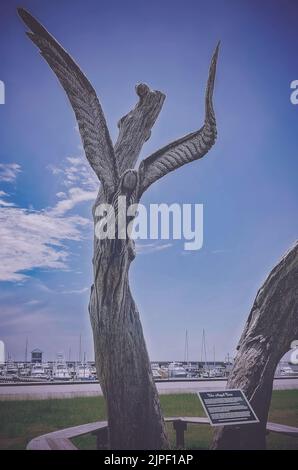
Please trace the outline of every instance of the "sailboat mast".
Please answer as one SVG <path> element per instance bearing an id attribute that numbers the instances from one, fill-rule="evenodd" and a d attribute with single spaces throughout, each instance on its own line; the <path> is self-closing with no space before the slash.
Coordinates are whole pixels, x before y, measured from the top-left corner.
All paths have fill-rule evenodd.
<path id="1" fill-rule="evenodd" d="M 184 360 L 187 364 L 189 359 L 188 355 L 189 357 L 188 341 L 188 331 L 186 328 L 185 337 L 185 341 L 184 356 Z"/>
<path id="2" fill-rule="evenodd" d="M 28 337 L 26 338 L 25 353 L 25 363 L 27 363 L 28 359 Z"/>
<path id="3" fill-rule="evenodd" d="M 207 367 L 207 359 L 206 346 L 205 331 L 203 328 L 202 341 L 201 358 L 201 362 L 203 363 L 204 361 L 204 366 L 206 370 Z"/>
<path id="4" fill-rule="evenodd" d="M 79 346 L 79 361 L 81 364 L 82 360 L 82 337 L 80 336 L 82 336 L 80 333 Z"/>

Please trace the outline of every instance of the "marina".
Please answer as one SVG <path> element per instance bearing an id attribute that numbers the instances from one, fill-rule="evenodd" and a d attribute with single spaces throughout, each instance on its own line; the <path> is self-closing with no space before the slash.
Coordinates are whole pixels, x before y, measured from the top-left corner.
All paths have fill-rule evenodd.
<path id="1" fill-rule="evenodd" d="M 97 381 L 96 369 L 94 361 L 79 362 L 66 361 L 61 357 L 53 362 L 15 362 L 10 360 L 0 364 L 0 384 L 11 383 L 30 383 L 93 382 Z M 193 361 L 187 362 L 181 361 L 169 361 L 155 362 L 151 363 L 153 377 L 155 381 L 184 381 L 207 380 L 224 380 L 228 377 L 232 362 L 207 362 Z M 275 377 L 298 377 L 298 366 L 284 361 L 277 366 Z"/>
<path id="2" fill-rule="evenodd" d="M 30 360 L 28 360 L 28 338 L 26 342 L 24 361 L 19 361 L 13 360 L 9 352 L 5 361 L 5 347 L 3 341 L 0 358 L 0 385 L 9 383 L 22 384 L 40 383 L 40 384 L 93 382 L 97 382 L 96 366 L 94 361 L 88 361 L 85 352 L 82 355 L 82 339 L 80 334 L 79 342 L 78 357 L 78 361 L 72 361 L 69 348 L 68 359 L 66 361 L 64 351 L 57 352 L 53 361 L 45 360 L 43 351 L 38 348 L 32 349 Z M 215 347 L 212 348 L 213 356 L 213 361 L 207 357 L 206 336 L 205 330 L 203 328 L 201 343 L 201 351 L 200 360 L 194 361 L 189 359 L 189 339 L 187 329 L 185 332 L 184 355 L 184 360 L 176 361 L 151 361 L 151 368 L 153 377 L 156 382 L 171 381 L 210 381 L 227 380 L 233 365 L 234 359 L 228 352 L 225 358 L 221 361 L 216 360 Z M 294 364 L 289 361 L 281 360 L 276 368 L 275 375 L 276 378 L 298 378 L 298 364 Z"/>

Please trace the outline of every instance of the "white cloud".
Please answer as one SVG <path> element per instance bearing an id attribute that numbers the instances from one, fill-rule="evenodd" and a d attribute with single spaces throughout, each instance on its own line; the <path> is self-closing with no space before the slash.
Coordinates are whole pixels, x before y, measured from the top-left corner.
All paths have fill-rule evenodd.
<path id="1" fill-rule="evenodd" d="M 13 202 L 9 202 L 4 199 L 9 196 L 4 191 L 0 191 L 0 281 L 8 281 L 21 282 L 28 278 L 30 270 L 38 268 L 49 269 L 68 269 L 69 253 L 66 245 L 66 241 L 81 241 L 84 237 L 84 229 L 91 228 L 91 220 L 81 217 L 70 212 L 80 203 L 88 201 L 94 201 L 97 195 L 99 183 L 89 166 L 82 157 L 68 157 L 60 167 L 51 167 L 51 170 L 56 177 L 60 178 L 65 190 L 57 193 L 57 201 L 54 206 L 40 211 L 15 206 Z M 136 251 L 141 254 L 157 252 L 171 247 L 173 243 L 136 243 Z M 9 169 L 11 171 L 10 178 L 15 178 L 20 169 L 19 165 L 12 164 Z M 86 292 L 88 288 L 60 292 L 66 294 L 80 294 Z M 9 177 L 7 171 L 5 177 Z"/>
<path id="2" fill-rule="evenodd" d="M 166 243 L 162 244 L 158 242 L 154 243 L 148 243 L 146 244 L 136 243 L 136 252 L 139 254 L 143 254 L 152 253 L 164 250 L 172 247 L 173 245 L 173 243 Z"/>
<path id="3" fill-rule="evenodd" d="M 8 202 L 0 198 L 0 206 L 3 207 L 14 207 L 15 205 L 14 203 Z"/>
<path id="4" fill-rule="evenodd" d="M 62 183 L 66 188 L 76 185 L 81 187 L 89 191 L 98 191 L 99 185 L 99 181 L 94 173 L 91 169 L 89 165 L 84 156 L 80 156 L 76 157 L 68 157 L 62 165 L 58 167 L 56 166 L 48 166 L 54 175 L 61 177 Z"/>
<path id="5" fill-rule="evenodd" d="M 90 291 L 90 287 L 83 287 L 85 288 L 77 289 L 76 289 L 64 291 L 60 292 L 63 294 L 82 294 L 88 291 Z"/>
<path id="6" fill-rule="evenodd" d="M 97 191 L 88 191 L 84 190 L 79 187 L 74 187 L 69 189 L 68 193 L 65 198 L 59 201 L 54 208 L 51 209 L 50 212 L 53 215 L 63 215 L 67 212 L 74 208 L 78 203 L 88 201 L 94 201 L 97 195 Z"/>
<path id="7" fill-rule="evenodd" d="M 37 306 L 41 304 L 42 302 L 40 300 L 36 299 L 33 299 L 31 300 L 27 302 L 26 301 L 24 305 L 32 307 L 33 306 Z"/>
<path id="8" fill-rule="evenodd" d="M 5 192 L 1 190 L 0 191 L 0 206 L 5 207 L 14 207 L 15 205 L 14 203 L 10 202 L 8 202 L 1 198 L 9 197 L 9 195 Z"/>
<path id="9" fill-rule="evenodd" d="M 0 208 L 0 237 L 1 241 L 0 250 L 0 281 L 22 281 L 28 276 L 22 272 L 37 268 L 63 269 L 67 267 L 68 252 L 66 247 L 63 246 L 63 241 L 72 240 L 78 241 L 82 239 L 82 234 L 81 229 L 91 222 L 86 219 L 78 216 L 58 217 L 44 211 L 39 212 L 35 212 L 20 208 Z"/>
<path id="10" fill-rule="evenodd" d="M 67 160 L 72 164 L 76 166 L 81 166 L 83 164 L 82 159 L 84 159 L 84 157 L 68 157 Z"/>
<path id="11" fill-rule="evenodd" d="M 35 327 L 39 326 L 44 328 L 47 323 L 47 327 L 52 323 L 52 319 L 50 314 L 44 309 L 35 310 L 31 308 L 29 311 L 25 311 L 20 304 L 16 304 L 13 306 L 9 305 L 5 305 L 5 308 L 2 308 L 1 315 L 1 329 L 11 329 L 15 333 L 19 327 L 22 329 L 22 334 L 29 332 L 32 328 L 32 324 Z M 24 319 L 24 321 L 20 321 L 20 317 Z"/>
<path id="12" fill-rule="evenodd" d="M 15 181 L 18 174 L 21 170 L 21 166 L 15 163 L 11 163 L 3 164 L 5 163 L 0 163 L 0 182 L 6 182 L 10 183 Z"/>
<path id="13" fill-rule="evenodd" d="M 85 161 L 84 157 L 68 157 L 65 163 L 59 167 L 55 167 L 51 166 L 50 168 L 53 174 L 62 178 L 62 183 L 68 190 L 64 192 L 59 192 L 55 195 L 60 199 L 55 206 L 51 210 L 52 215 L 62 215 L 74 208 L 79 203 L 89 201 L 94 201 L 97 195 L 99 187 L 99 181 L 90 168 L 89 164 Z"/>
<path id="14" fill-rule="evenodd" d="M 56 195 L 59 199 L 63 199 L 67 197 L 66 193 L 64 192 L 60 192 L 56 193 Z"/>
<path id="15" fill-rule="evenodd" d="M 94 200 L 97 194 L 98 182 L 82 159 L 78 157 L 69 157 L 62 168 L 52 168 L 53 173 L 62 176 L 62 182 L 68 189 L 64 192 L 57 193 L 58 200 L 55 206 L 40 211 L 24 208 L 16 207 L 14 203 L 6 201 L 8 194 L 0 190 L 0 281 L 23 281 L 29 276 L 26 272 L 35 268 L 52 269 L 67 269 L 67 264 L 69 253 L 65 243 L 70 240 L 79 242 L 84 236 L 84 229 L 91 226 L 91 220 L 75 215 L 66 214 L 82 202 Z M 4 182 L 13 181 L 20 171 L 20 166 L 15 164 L 7 165 L 0 164 L 0 176 Z M 71 188 L 71 182 L 76 183 Z"/>

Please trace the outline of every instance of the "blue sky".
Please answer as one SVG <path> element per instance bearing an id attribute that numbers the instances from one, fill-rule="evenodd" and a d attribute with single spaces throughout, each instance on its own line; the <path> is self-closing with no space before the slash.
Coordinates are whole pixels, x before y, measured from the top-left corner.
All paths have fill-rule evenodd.
<path id="1" fill-rule="evenodd" d="M 181 240 L 163 246 L 162 240 L 141 249 L 131 268 L 131 286 L 141 314 L 150 357 L 154 360 L 183 359 L 185 328 L 189 329 L 189 359 L 200 359 L 202 328 L 206 329 L 207 353 L 211 360 L 213 345 L 219 360 L 234 351 L 257 290 L 269 271 L 297 238 L 297 171 L 298 107 L 290 103 L 290 82 L 298 78 L 297 52 L 298 40 L 296 20 L 298 5 L 296 1 L 213 0 L 159 1 L 23 0 L 21 5 L 38 18 L 76 60 L 98 92 L 113 140 L 117 138 L 117 121 L 136 104 L 135 83 L 144 82 L 167 95 L 163 109 L 140 158 L 145 157 L 161 146 L 201 126 L 203 119 L 203 100 L 210 58 L 217 41 L 221 40 L 215 95 L 215 107 L 218 124 L 218 141 L 206 158 L 184 167 L 155 183 L 143 197 L 143 203 L 204 203 L 204 245 L 200 251 L 185 254 Z M 83 349 L 91 360 L 93 353 L 92 338 L 87 309 L 91 276 L 92 239 L 91 206 L 97 185 L 85 162 L 73 112 L 59 83 L 32 43 L 25 36 L 25 28 L 16 13 L 19 2 L 5 0 L 1 5 L 0 50 L 0 79 L 6 84 L 6 104 L 0 106 L 0 239 L 0 335 L 12 357 L 23 360 L 27 336 L 30 348 L 40 347 L 51 360 L 60 350 L 74 359 L 78 357 L 79 335 L 83 335 Z"/>

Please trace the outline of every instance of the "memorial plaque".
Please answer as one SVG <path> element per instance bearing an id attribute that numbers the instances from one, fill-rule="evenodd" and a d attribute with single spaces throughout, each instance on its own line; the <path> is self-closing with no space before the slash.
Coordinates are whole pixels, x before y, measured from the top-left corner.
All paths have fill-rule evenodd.
<path id="1" fill-rule="evenodd" d="M 211 426 L 234 425 L 254 423 L 258 423 L 259 421 L 243 391 L 239 389 L 234 389 L 230 390 L 197 392 L 203 407 L 210 422 Z"/>

